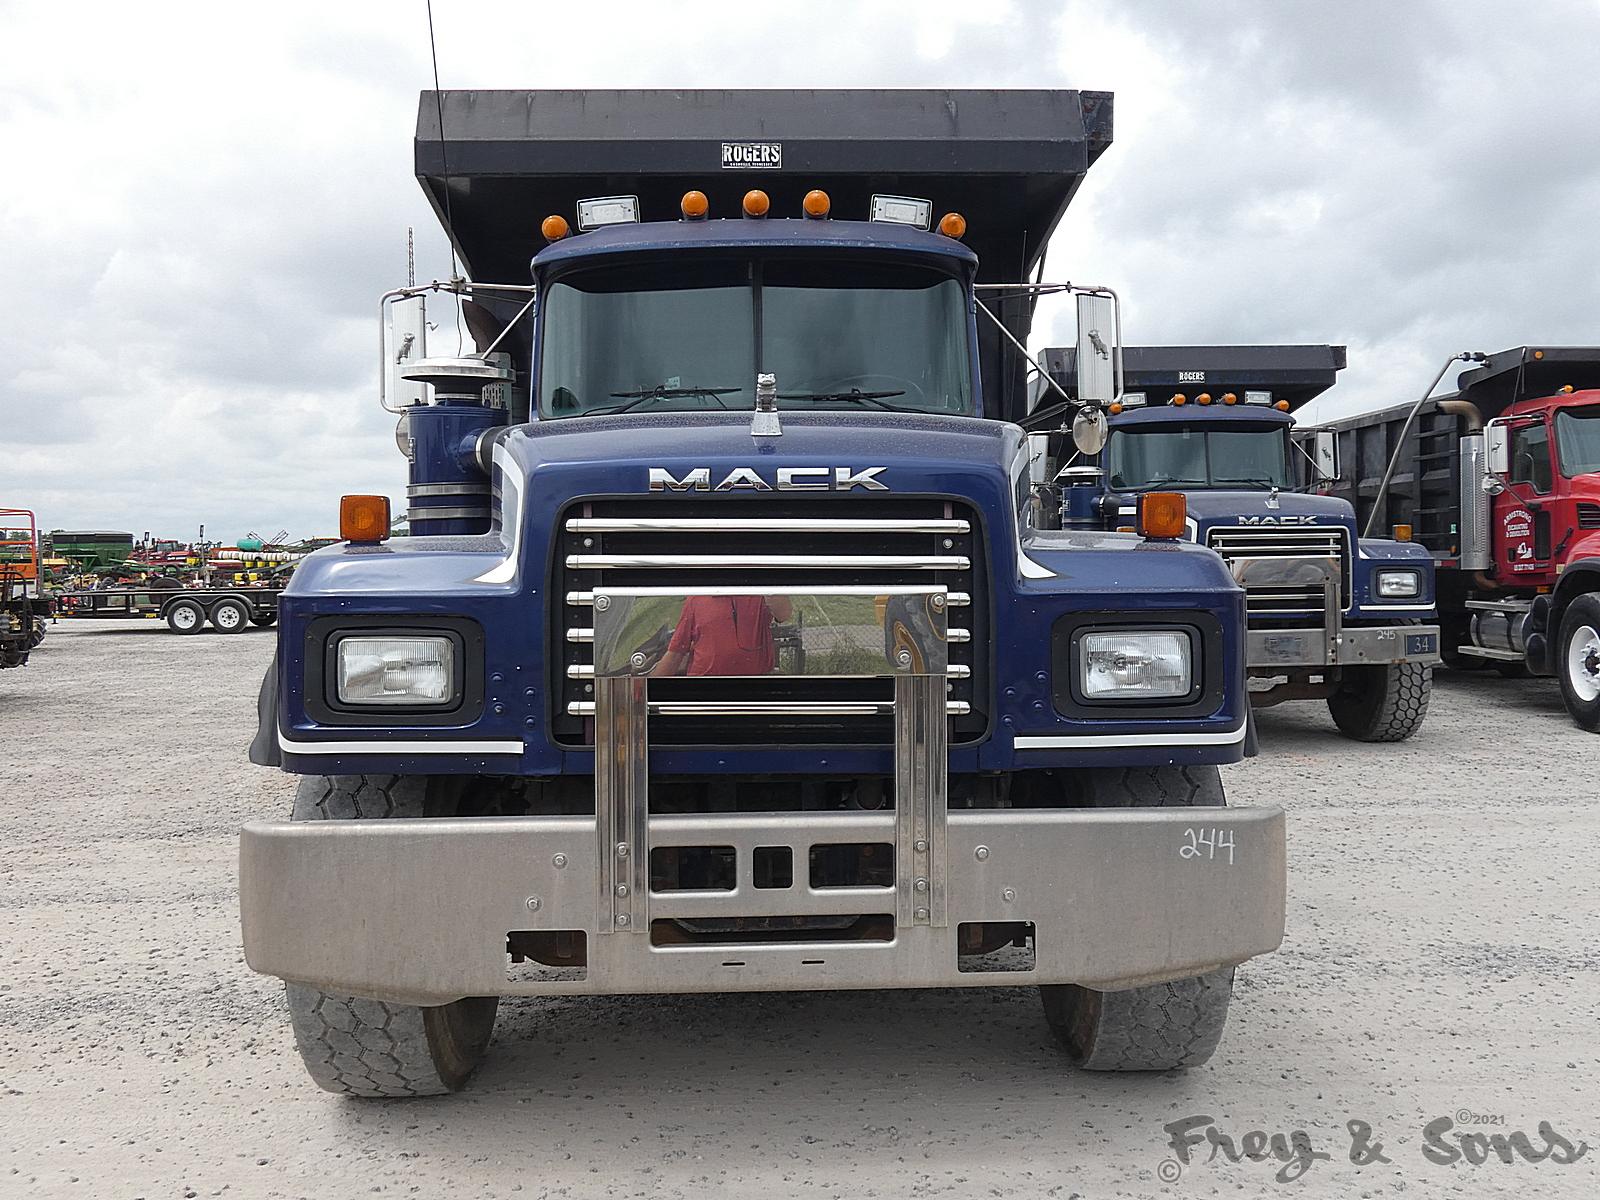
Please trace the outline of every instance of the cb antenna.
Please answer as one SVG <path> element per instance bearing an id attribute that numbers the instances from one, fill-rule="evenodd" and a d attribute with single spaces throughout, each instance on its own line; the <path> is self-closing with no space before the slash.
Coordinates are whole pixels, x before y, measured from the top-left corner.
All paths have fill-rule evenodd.
<path id="1" fill-rule="evenodd" d="M 456 254 L 456 246 L 451 208 L 451 177 L 448 162 L 448 151 L 444 125 L 444 119 L 431 0 L 426 0 L 430 48 L 439 132 L 440 151 L 443 180 L 446 231 L 451 251 L 452 282 L 459 282 L 462 278 Z M 461 300 L 459 294 L 456 298 L 456 325 L 458 336 L 457 355 L 462 354 L 463 338 L 461 324 Z"/>

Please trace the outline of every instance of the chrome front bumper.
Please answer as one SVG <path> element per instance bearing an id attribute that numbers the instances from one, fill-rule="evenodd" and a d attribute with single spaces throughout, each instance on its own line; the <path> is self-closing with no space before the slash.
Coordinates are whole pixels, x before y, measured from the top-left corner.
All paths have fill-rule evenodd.
<path id="1" fill-rule="evenodd" d="M 597 589 L 595 593 L 595 815 L 275 823 L 247 825 L 241 839 L 241 904 L 246 960 L 256 970 L 331 991 L 413 1003 L 444 1003 L 468 995 L 790 990 L 1074 983 L 1109 989 L 1193 975 L 1276 949 L 1284 933 L 1285 823 L 1280 809 L 948 810 L 945 624 L 950 599 L 941 585 L 893 588 L 907 615 L 887 638 L 876 589 L 841 586 L 792 597 L 795 610 L 828 611 L 858 634 L 847 639 L 852 672 L 894 680 L 894 810 L 675 815 L 649 813 L 649 663 L 636 642 L 690 598 L 672 589 Z M 710 846 L 733 870 L 727 891 L 657 890 L 650 867 L 653 850 Z M 1032 969 L 1002 971 L 959 959 L 963 924 L 1032 925 Z M 813 848 L 868 843 L 891 868 L 869 886 L 817 887 L 809 874 Z M 757 887 L 756 859 L 788 861 L 787 886 Z M 538 969 L 511 960 L 532 943 L 556 966 Z M 772 710 L 734 699 L 719 707 L 758 720 Z M 776 668 L 801 678 L 808 668 L 793 662 Z M 754 589 L 724 589 L 721 595 L 761 595 Z"/>
<path id="2" fill-rule="evenodd" d="M 1275 557 L 1228 559 L 1231 572 L 1242 587 L 1270 594 L 1275 589 L 1322 592 L 1321 624 L 1303 628 L 1251 628 L 1248 634 L 1247 667 L 1254 672 L 1271 672 L 1290 668 L 1389 664 L 1411 662 L 1434 664 L 1440 662 L 1438 625 L 1346 626 L 1342 609 L 1340 559 L 1331 556 Z"/>
<path id="3" fill-rule="evenodd" d="M 892 940 L 657 945 L 647 931 L 654 922 L 697 918 L 896 913 L 896 887 L 812 889 L 805 875 L 811 845 L 896 840 L 894 813 L 652 816 L 647 830 L 650 846 L 734 846 L 738 883 L 731 892 L 646 892 L 633 898 L 637 932 L 613 933 L 614 909 L 602 894 L 596 822 L 587 816 L 262 823 L 244 827 L 241 844 L 241 903 L 246 960 L 254 970 L 336 992 L 414 1003 L 439 1004 L 468 995 L 746 991 L 1078 983 L 1105 989 L 1188 976 L 1274 950 L 1282 940 L 1285 905 L 1285 818 L 1278 808 L 953 811 L 948 817 L 947 924 L 894 924 Z M 1033 922 L 1037 957 L 1031 972 L 958 971 L 957 938 L 961 922 Z M 521 930 L 580 931 L 588 948 L 585 977 L 510 978 L 506 935 Z M 753 887 L 752 857 L 755 847 L 790 847 L 795 865 L 794 886 L 778 890 Z"/>

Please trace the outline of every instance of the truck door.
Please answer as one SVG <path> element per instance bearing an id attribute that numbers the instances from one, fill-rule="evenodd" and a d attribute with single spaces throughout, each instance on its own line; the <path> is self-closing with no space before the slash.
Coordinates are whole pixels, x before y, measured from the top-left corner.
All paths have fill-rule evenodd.
<path id="1" fill-rule="evenodd" d="M 1517 581 L 1529 585 L 1547 583 L 1551 567 L 1551 515 L 1549 509 L 1554 482 L 1549 428 L 1542 418 L 1511 425 L 1508 430 L 1509 464 L 1505 490 L 1495 498 L 1494 518 L 1497 576 L 1505 582 Z"/>

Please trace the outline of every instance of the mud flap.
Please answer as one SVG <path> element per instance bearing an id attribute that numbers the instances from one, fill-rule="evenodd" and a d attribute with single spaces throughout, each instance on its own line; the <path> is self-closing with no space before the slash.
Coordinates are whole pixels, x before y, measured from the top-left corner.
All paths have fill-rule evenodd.
<path id="1" fill-rule="evenodd" d="M 249 748 L 248 757 L 253 764 L 262 766 L 281 767 L 282 763 L 280 747 L 278 743 L 277 682 L 277 665 L 275 659 L 269 666 L 265 674 L 258 698 L 258 728 Z"/>

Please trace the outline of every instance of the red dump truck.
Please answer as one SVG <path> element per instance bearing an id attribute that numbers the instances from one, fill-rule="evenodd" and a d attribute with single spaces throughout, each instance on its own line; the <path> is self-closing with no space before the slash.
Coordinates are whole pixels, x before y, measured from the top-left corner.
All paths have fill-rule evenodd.
<path id="1" fill-rule="evenodd" d="M 1558 677 L 1568 712 L 1583 729 L 1600 732 L 1600 348 L 1518 348 L 1490 355 L 1462 354 L 1451 359 L 1469 362 L 1452 393 L 1327 423 L 1301 432 L 1326 478 L 1320 490 L 1350 499 L 1368 533 L 1398 528 L 1431 551 L 1437 567 L 1437 596 L 1443 660 L 1458 669 L 1484 666 Z"/>

